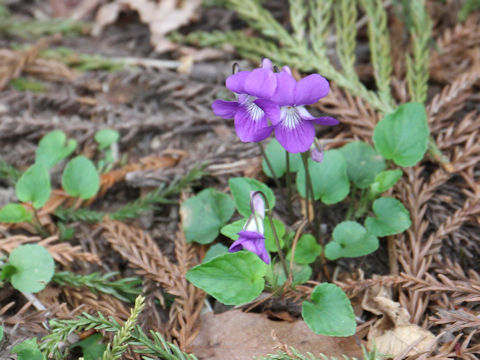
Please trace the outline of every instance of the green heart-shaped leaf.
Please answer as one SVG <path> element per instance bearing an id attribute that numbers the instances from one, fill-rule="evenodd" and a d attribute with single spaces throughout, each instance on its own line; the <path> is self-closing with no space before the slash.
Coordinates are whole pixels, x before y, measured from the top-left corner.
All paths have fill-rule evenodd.
<path id="1" fill-rule="evenodd" d="M 316 259 L 322 252 L 322 246 L 318 243 L 313 235 L 309 234 L 303 234 L 298 241 L 296 248 L 294 257 L 294 261 L 299 264 L 308 264 L 313 263 Z M 291 256 L 291 251 L 287 256 L 287 260 L 290 260 Z"/>
<path id="2" fill-rule="evenodd" d="M 423 158 L 428 146 L 429 131 L 426 111 L 424 105 L 419 103 L 406 103 L 397 108 L 394 112 L 387 115 L 377 124 L 374 130 L 373 141 L 377 150 L 385 159 L 392 160 L 399 166 L 407 167 L 415 165 Z"/>
<path id="3" fill-rule="evenodd" d="M 202 244 L 208 244 L 215 240 L 219 233 L 220 228 L 230 219 L 235 210 L 234 203 L 229 196 L 212 188 L 209 188 L 202 191 L 195 196 L 183 202 L 180 208 L 180 212 L 182 217 L 182 224 L 185 235 L 188 242 L 196 242 Z"/>
<path id="4" fill-rule="evenodd" d="M 367 232 L 367 230 L 360 224 L 354 221 L 344 221 L 336 226 L 332 234 L 333 240 L 325 246 L 325 256 L 330 260 L 335 260 L 339 258 L 347 258 L 363 256 L 371 253 L 377 250 L 379 246 L 379 241 L 375 236 Z"/>
<path id="5" fill-rule="evenodd" d="M 280 144 L 276 139 L 272 139 L 267 146 L 265 151 L 266 155 L 269 160 L 275 174 L 279 178 L 283 176 L 286 172 L 287 167 L 286 164 L 286 151 Z M 302 166 L 302 162 L 301 155 L 298 153 L 289 155 L 290 161 L 290 172 L 296 172 Z M 269 177 L 273 177 L 265 159 L 262 159 L 262 168 L 265 174 Z"/>
<path id="6" fill-rule="evenodd" d="M 18 181 L 15 188 L 18 199 L 24 202 L 32 202 L 34 208 L 41 208 L 49 199 L 51 191 L 51 187 L 49 173 L 43 164 L 34 164 L 24 173 Z"/>
<path id="7" fill-rule="evenodd" d="M 264 276 L 267 270 L 267 266 L 256 254 L 246 251 L 235 252 L 215 257 L 208 262 L 195 266 L 188 271 L 186 277 L 192 284 L 208 293 L 224 304 L 229 305 L 239 305 L 247 303 L 256 298 L 264 290 Z"/>
<path id="8" fill-rule="evenodd" d="M 20 204 L 11 203 L 4 206 L 0 211 L 0 223 L 11 223 L 28 222 L 32 220 L 32 213 L 28 212 L 25 207 Z"/>
<path id="9" fill-rule="evenodd" d="M 229 179 L 229 183 L 230 189 L 237 207 L 238 212 L 242 215 L 247 217 L 251 214 L 250 201 L 250 193 L 253 191 L 262 191 L 266 197 L 268 201 L 268 205 L 273 209 L 275 202 L 275 197 L 272 190 L 268 186 L 257 180 L 252 178 L 238 177 Z M 267 207 L 267 204 L 264 205 Z"/>
<path id="10" fill-rule="evenodd" d="M 364 189 L 374 182 L 376 175 L 380 172 L 385 169 L 385 160 L 371 146 L 364 142 L 356 141 L 348 144 L 339 149 L 339 150 L 346 160 L 347 166 L 347 174 L 350 180 L 360 189 Z"/>
<path id="11" fill-rule="evenodd" d="M 409 228 L 411 224 L 410 215 L 408 211 L 399 200 L 389 197 L 383 197 L 374 201 L 373 206 L 373 210 L 376 216 L 377 217 L 368 217 L 365 221 L 365 226 L 368 230 L 368 232 L 377 236 L 385 236 L 397 234 L 402 232 Z"/>
<path id="12" fill-rule="evenodd" d="M 67 137 L 64 131 L 56 130 L 49 133 L 42 138 L 39 143 L 36 151 L 36 155 L 35 162 L 44 165 L 47 169 L 53 166 L 70 155 L 76 149 L 77 145 L 76 140 L 72 139 L 67 141 Z"/>
<path id="13" fill-rule="evenodd" d="M 354 335 L 356 331 L 356 325 L 355 316 L 350 301 L 344 292 L 337 285 L 326 283 L 316 286 L 311 295 L 311 302 L 307 301 L 303 302 L 302 307 L 302 315 L 305 321 L 311 330 L 317 334 L 329 336 L 339 336 L 344 337 Z"/>
<path id="14" fill-rule="evenodd" d="M 314 195 L 315 200 L 321 199 L 324 204 L 334 204 L 343 200 L 348 194 L 350 189 L 350 185 L 346 169 L 346 162 L 342 154 L 337 150 L 329 150 L 324 153 L 324 158 L 322 162 L 318 163 L 308 158 L 308 165 L 311 176 Z M 297 173 L 296 183 L 298 191 L 302 197 L 305 197 L 305 171 L 302 166 Z"/>
<path id="15" fill-rule="evenodd" d="M 64 189 L 69 195 L 83 199 L 88 199 L 96 195 L 100 188 L 100 179 L 95 166 L 92 161 L 83 156 L 77 156 L 68 162 L 64 170 L 62 177 L 62 185 Z"/>
<path id="16" fill-rule="evenodd" d="M 15 268 L 15 272 L 11 276 L 11 283 L 16 289 L 23 292 L 32 293 L 38 292 L 45 288 L 46 284 L 51 280 L 54 272 L 54 261 L 51 255 L 44 247 L 36 244 L 29 244 L 27 245 L 22 245 L 13 250 L 9 257 L 9 264 Z"/>

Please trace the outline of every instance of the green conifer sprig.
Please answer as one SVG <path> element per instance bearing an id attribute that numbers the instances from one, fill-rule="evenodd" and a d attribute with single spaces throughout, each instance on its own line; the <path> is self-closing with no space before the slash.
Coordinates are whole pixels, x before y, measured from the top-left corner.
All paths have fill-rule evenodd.
<path id="1" fill-rule="evenodd" d="M 68 344 L 68 337 L 71 333 L 92 329 L 108 332 L 118 332 L 123 327 L 111 317 L 108 321 L 100 312 L 96 316 L 84 313 L 72 320 L 60 320 L 54 319 L 49 322 L 50 334 L 43 338 L 40 347 L 43 353 L 48 357 L 52 357 L 56 360 L 63 360 L 67 358 L 69 346 L 66 346 L 63 352 L 59 349 L 61 344 Z M 198 360 L 194 355 L 183 352 L 175 344 L 165 341 L 160 333 L 151 331 L 152 340 L 145 334 L 138 324 L 131 333 L 131 340 L 128 341 L 128 345 L 134 346 L 137 353 L 154 356 L 153 357 L 143 356 L 144 360 L 154 360 L 158 359 L 169 360 Z"/>
<path id="2" fill-rule="evenodd" d="M 139 286 L 142 284 L 142 280 L 136 277 L 122 278 L 118 280 L 113 280 L 112 278 L 118 275 L 118 272 L 110 272 L 105 274 L 101 274 L 97 272 L 85 275 L 79 275 L 68 271 L 56 272 L 53 277 L 52 280 L 58 284 L 64 286 L 76 287 L 77 288 L 86 287 L 94 293 L 99 293 L 99 292 L 111 295 L 124 302 L 132 302 L 134 298 L 140 294 L 142 290 Z"/>
<path id="3" fill-rule="evenodd" d="M 131 311 L 131 315 L 130 316 L 121 328 L 117 331 L 111 344 L 108 344 L 102 356 L 102 360 L 115 360 L 120 359 L 122 355 L 126 350 L 128 345 L 128 341 L 133 338 L 133 332 L 135 328 L 137 320 L 145 305 L 145 298 L 140 295 L 136 298 L 134 307 Z"/>
<path id="4" fill-rule="evenodd" d="M 334 10 L 336 29 L 337 43 L 336 50 L 345 75 L 353 81 L 359 81 L 358 76 L 355 70 L 355 63 L 356 55 L 355 57 L 356 39 L 357 31 L 356 27 L 357 11 L 357 0 L 340 0 L 335 5 Z"/>
<path id="5" fill-rule="evenodd" d="M 70 209 L 60 208 L 55 211 L 55 215 L 65 222 L 78 221 L 93 223 L 100 222 L 104 216 L 109 215 L 111 219 L 121 221 L 138 218 L 143 213 L 152 209 L 156 204 L 169 204 L 175 201 L 167 198 L 179 193 L 184 188 L 204 176 L 203 167 L 195 167 L 188 172 L 185 176 L 177 178 L 170 183 L 167 187 L 162 187 L 149 193 L 143 197 L 125 205 L 114 212 L 110 214 L 102 212 L 86 209 Z"/>
<path id="6" fill-rule="evenodd" d="M 308 22 L 310 37 L 310 41 L 313 53 L 321 57 L 326 57 L 327 55 L 326 39 L 329 33 L 329 24 L 331 19 L 333 0 L 326 0 L 322 2 L 315 0 L 310 0 L 308 4 L 308 8 L 310 12 Z"/>
<path id="7" fill-rule="evenodd" d="M 372 64 L 374 69 L 374 75 L 380 98 L 385 102 L 393 106 L 394 101 L 391 95 L 391 89 L 390 89 L 392 69 L 392 64 L 390 40 L 387 24 L 387 13 L 382 4 L 382 0 L 362 0 L 361 2 L 369 19 L 368 26 L 369 44 Z"/>
<path id="8" fill-rule="evenodd" d="M 136 340 L 131 343 L 131 345 L 142 347 L 138 349 L 133 350 L 138 353 L 155 356 L 156 357 L 143 356 L 143 359 L 148 360 L 154 360 L 158 359 L 169 360 L 198 360 L 195 355 L 186 353 L 181 350 L 174 344 L 167 342 L 158 332 L 150 331 L 153 342 L 138 326 L 134 335 Z"/>
<path id="9" fill-rule="evenodd" d="M 308 9 L 305 3 L 305 0 L 289 0 L 290 10 L 290 22 L 292 26 L 293 32 L 292 36 L 295 40 L 299 46 L 306 47 L 307 45 L 305 36 L 306 32 L 306 20 Z"/>
<path id="10" fill-rule="evenodd" d="M 281 350 L 276 353 L 263 358 L 261 360 L 337 360 L 337 357 L 329 357 L 324 354 L 321 354 L 317 357 L 309 352 L 303 354 L 299 351 L 293 347 L 288 346 L 288 352 Z M 367 349 L 362 345 L 363 360 L 384 360 L 386 357 L 382 355 L 377 352 L 376 347 L 371 351 L 367 351 Z M 350 358 L 344 354 L 339 360 L 358 360 L 354 357 Z"/>
<path id="11" fill-rule="evenodd" d="M 412 41 L 412 55 L 407 55 L 406 60 L 407 76 L 407 80 L 410 96 L 412 101 L 423 103 L 426 101 L 427 95 L 429 75 L 430 45 L 432 26 L 432 22 L 427 11 L 423 0 L 409 2 L 409 9 L 413 22 L 410 28 Z"/>

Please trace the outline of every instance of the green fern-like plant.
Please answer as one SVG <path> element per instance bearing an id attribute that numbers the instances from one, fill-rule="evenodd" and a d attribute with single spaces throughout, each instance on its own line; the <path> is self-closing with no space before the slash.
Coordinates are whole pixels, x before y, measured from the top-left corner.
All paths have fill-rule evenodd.
<path id="1" fill-rule="evenodd" d="M 60 344 L 68 344 L 68 338 L 70 334 L 90 329 L 106 332 L 112 332 L 119 333 L 122 327 L 119 323 L 112 318 L 107 319 L 100 313 L 95 316 L 84 312 L 82 315 L 70 320 L 60 320 L 54 319 L 49 322 L 50 333 L 42 339 L 40 347 L 44 355 L 49 359 L 62 360 L 68 358 L 68 345 L 62 350 Z M 128 346 L 135 346 L 134 351 L 142 355 L 142 359 L 149 360 L 161 359 L 166 360 L 198 360 L 194 355 L 184 352 L 176 345 L 165 340 L 159 332 L 150 331 L 151 338 L 144 333 L 140 326 L 133 326 L 129 325 L 128 330 L 129 338 L 126 342 Z M 118 341 L 119 345 L 123 342 Z M 139 299 L 136 303 L 140 303 Z"/>

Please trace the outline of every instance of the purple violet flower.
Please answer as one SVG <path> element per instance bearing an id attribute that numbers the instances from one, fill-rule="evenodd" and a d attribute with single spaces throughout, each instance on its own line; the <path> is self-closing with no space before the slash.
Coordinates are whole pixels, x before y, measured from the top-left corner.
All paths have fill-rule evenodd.
<path id="1" fill-rule="evenodd" d="M 251 192 L 250 197 L 250 201 L 253 211 L 242 230 L 238 233 L 239 237 L 229 248 L 229 252 L 236 252 L 244 249 L 258 255 L 266 264 L 270 264 L 270 256 L 265 246 L 264 227 L 263 223 L 265 214 L 265 205 L 261 194 L 257 192 Z"/>
<path id="2" fill-rule="evenodd" d="M 275 91 L 277 86 L 277 80 L 273 70 L 273 65 L 269 59 L 262 60 L 262 67 L 251 71 L 240 71 L 228 77 L 226 81 L 226 87 L 236 94 L 237 101 L 231 101 L 217 100 L 213 102 L 212 107 L 213 111 L 216 115 L 226 119 L 234 118 L 234 123 L 237 134 L 242 142 L 257 142 L 265 139 L 271 134 L 273 127 L 268 125 L 268 118 L 278 117 L 280 113 L 279 106 L 269 99 Z"/>
<path id="3" fill-rule="evenodd" d="M 299 81 L 294 79 L 288 66 L 284 66 L 281 72 L 275 74 L 277 79 L 277 87 L 270 99 L 280 106 L 280 115 L 270 117 L 275 131 L 275 136 L 279 142 L 288 152 L 293 153 L 305 152 L 309 149 L 313 142 L 315 135 L 315 129 L 313 124 L 328 125 L 334 125 L 338 124 L 338 120 L 330 117 L 315 117 L 310 114 L 305 107 L 305 105 L 311 105 L 327 95 L 329 91 L 329 84 L 327 80 L 318 74 L 312 74 Z"/>

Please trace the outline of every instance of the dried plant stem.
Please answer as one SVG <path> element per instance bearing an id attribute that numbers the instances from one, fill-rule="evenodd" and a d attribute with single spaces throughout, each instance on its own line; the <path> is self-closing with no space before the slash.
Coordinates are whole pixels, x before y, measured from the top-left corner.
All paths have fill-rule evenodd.
<path id="1" fill-rule="evenodd" d="M 287 207 L 290 218 L 293 219 L 294 216 L 292 204 L 292 197 L 293 199 L 292 193 L 293 195 L 292 188 L 292 181 L 290 167 L 290 156 L 289 152 L 286 152 L 286 176 L 287 192 L 288 196 L 287 203 Z"/>
<path id="2" fill-rule="evenodd" d="M 281 187 L 279 180 L 275 172 L 274 171 L 273 166 L 272 166 L 270 161 L 266 154 L 265 150 L 262 144 L 259 141 L 258 145 L 262 155 L 270 171 L 275 182 L 277 187 L 280 189 Z"/>

